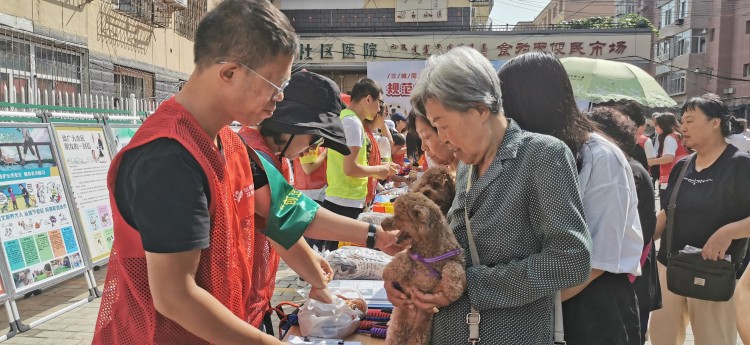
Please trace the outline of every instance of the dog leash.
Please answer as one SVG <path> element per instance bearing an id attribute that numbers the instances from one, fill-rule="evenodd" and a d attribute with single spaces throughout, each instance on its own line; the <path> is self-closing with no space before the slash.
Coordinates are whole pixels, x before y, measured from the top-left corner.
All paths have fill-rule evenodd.
<path id="1" fill-rule="evenodd" d="M 416 261 L 420 262 L 430 270 L 431 276 L 442 279 L 440 272 L 435 269 L 431 264 L 461 254 L 461 248 L 456 249 L 448 252 L 436 257 L 430 258 L 423 258 L 420 254 L 416 253 L 409 253 L 409 257 Z"/>

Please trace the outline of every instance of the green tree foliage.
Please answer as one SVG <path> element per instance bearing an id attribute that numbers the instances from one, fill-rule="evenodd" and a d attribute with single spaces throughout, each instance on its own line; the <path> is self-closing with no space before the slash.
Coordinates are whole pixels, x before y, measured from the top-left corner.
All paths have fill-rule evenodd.
<path id="1" fill-rule="evenodd" d="M 594 17 L 563 21 L 555 26 L 559 28 L 576 29 L 598 29 L 621 28 L 650 28 L 658 37 L 658 31 L 651 22 L 640 14 L 631 13 L 624 15 L 618 19 L 612 16 Z"/>

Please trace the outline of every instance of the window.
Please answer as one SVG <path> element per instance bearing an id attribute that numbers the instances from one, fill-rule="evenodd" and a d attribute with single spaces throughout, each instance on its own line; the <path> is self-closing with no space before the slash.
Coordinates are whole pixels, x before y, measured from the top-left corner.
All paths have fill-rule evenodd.
<path id="1" fill-rule="evenodd" d="M 673 37 L 673 51 L 670 56 L 671 58 L 691 53 L 702 53 L 706 52 L 706 37 L 707 31 L 704 29 L 695 29 L 693 30 L 687 30 L 678 34 Z"/>
<path id="2" fill-rule="evenodd" d="M 665 39 L 660 41 L 655 44 L 655 58 L 660 61 L 670 60 L 672 56 L 670 49 L 671 45 L 671 39 Z"/>
<path id="3" fill-rule="evenodd" d="M 187 38 L 193 41 L 198 23 L 205 15 L 207 11 L 207 5 L 206 0 L 194 0 L 188 2 L 189 6 L 185 9 L 175 13 L 175 30 L 179 35 Z"/>
<path id="4" fill-rule="evenodd" d="M 688 1 L 686 0 L 679 0 L 679 4 L 677 16 L 678 19 L 685 19 L 687 15 L 688 7 Z"/>
<path id="5" fill-rule="evenodd" d="M 690 53 L 706 53 L 706 39 L 707 29 L 694 29 L 692 31 L 691 44 L 691 48 Z"/>
<path id="6" fill-rule="evenodd" d="M 130 94 L 134 94 L 136 98 L 144 98 L 149 99 L 154 97 L 154 74 L 140 70 L 114 65 L 114 76 L 115 96 L 124 99 L 129 98 Z"/>
<path id="7" fill-rule="evenodd" d="M 678 72 L 671 72 L 660 75 L 656 77 L 657 82 L 659 82 L 665 91 L 670 95 L 676 95 L 685 93 L 685 77 L 686 73 L 683 71 Z"/>
<path id="8" fill-rule="evenodd" d="M 747 21 L 746 22 L 746 34 L 750 34 L 750 20 L 749 20 Z"/>
<path id="9" fill-rule="evenodd" d="M 744 64 L 743 67 L 743 77 L 749 77 L 750 75 L 750 64 Z"/>
<path id="10" fill-rule="evenodd" d="M 670 1 L 664 5 L 660 8 L 661 14 L 661 23 L 660 28 L 662 28 L 673 23 L 674 19 L 674 5 L 675 7 L 674 1 Z"/>
<path id="11" fill-rule="evenodd" d="M 75 95 L 81 93 L 81 56 L 77 53 L 54 48 L 36 47 L 35 52 L 36 72 L 37 78 L 36 82 L 39 95 L 41 101 L 52 103 L 52 99 L 61 104 L 60 95 Z"/>
<path id="12" fill-rule="evenodd" d="M 638 11 L 637 9 L 638 5 L 636 0 L 621 0 L 616 3 L 615 14 L 616 17 L 619 17 L 623 15 L 633 13 L 637 13 Z"/>
<path id="13" fill-rule="evenodd" d="M 170 23 L 172 10 L 168 4 L 164 2 L 151 0 L 111 0 L 113 8 L 117 11 L 125 15 L 133 18 L 139 21 L 159 27 L 167 27 Z"/>
<path id="14" fill-rule="evenodd" d="M 81 92 L 82 54 L 71 47 L 59 43 L 52 45 L 30 41 L 25 35 L 9 30 L 2 30 L 0 34 L 0 101 L 15 103 L 44 104 L 65 105 L 59 98 L 69 94 L 71 100 Z"/>
<path id="15" fill-rule="evenodd" d="M 709 31 L 709 42 L 713 42 L 714 40 L 715 29 L 713 28 L 712 27 Z"/>

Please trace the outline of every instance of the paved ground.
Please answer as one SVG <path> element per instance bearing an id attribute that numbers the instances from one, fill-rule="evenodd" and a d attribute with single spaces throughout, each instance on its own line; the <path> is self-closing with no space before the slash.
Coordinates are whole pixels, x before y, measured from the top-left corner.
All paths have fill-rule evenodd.
<path id="1" fill-rule="evenodd" d="M 52 344 L 56 345 L 77 344 L 90 344 L 93 336 L 93 330 L 99 307 L 100 299 L 95 300 L 37 326 L 6 341 L 2 344 Z M 88 296 L 86 283 L 83 277 L 78 277 L 46 290 L 40 295 L 18 300 L 19 313 L 25 323 L 30 323 L 65 307 Z M 296 274 L 282 263 L 277 276 L 277 283 L 272 302 L 274 306 L 283 301 L 301 302 L 302 298 L 296 291 L 305 284 L 299 283 Z M 101 291 L 106 273 L 106 268 L 94 273 Z M 6 312 L 0 309 L 0 324 L 8 325 Z M 692 333 L 689 333 L 685 345 L 693 345 Z M 4 330 L 0 330 L 0 335 L 9 332 L 6 326 Z M 276 319 L 273 324 L 279 324 Z"/>

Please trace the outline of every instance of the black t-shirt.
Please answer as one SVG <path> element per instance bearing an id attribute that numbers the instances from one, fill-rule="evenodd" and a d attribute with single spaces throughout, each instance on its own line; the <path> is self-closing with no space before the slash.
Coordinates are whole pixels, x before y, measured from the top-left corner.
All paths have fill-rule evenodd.
<path id="1" fill-rule="evenodd" d="M 208 208 L 210 197 L 210 191 L 207 178 L 196 159 L 177 141 L 166 138 L 160 138 L 124 153 L 118 169 L 115 184 L 115 199 L 118 208 L 125 221 L 140 233 L 144 249 L 149 252 L 158 253 L 173 253 L 208 248 L 210 238 L 210 217 Z M 264 172 L 251 161 L 255 189 L 259 189 L 268 183 Z"/>
<path id="2" fill-rule="evenodd" d="M 654 190 L 652 181 L 648 172 L 641 164 L 634 159 L 630 157 L 629 162 L 634 178 L 638 200 L 638 210 L 644 241 L 644 248 L 652 239 L 654 235 L 656 222 Z"/>
<path id="3" fill-rule="evenodd" d="M 726 149 L 712 165 L 699 172 L 695 170 L 695 158 L 689 165 L 677 195 L 675 214 L 675 220 L 672 249 L 674 253 L 688 245 L 701 249 L 713 233 L 724 225 L 744 219 L 750 215 L 750 155 L 740 152 L 735 146 L 727 145 Z M 664 197 L 660 202 L 663 209 L 667 209 L 673 188 L 687 158 L 687 156 L 676 163 L 670 174 L 668 185 Z M 735 240 L 729 250 L 734 262 L 741 260 L 744 253 L 739 253 L 736 249 L 740 242 Z M 663 249 L 659 251 L 657 258 L 659 262 L 666 265 L 666 243 L 667 233 L 662 236 Z"/>

